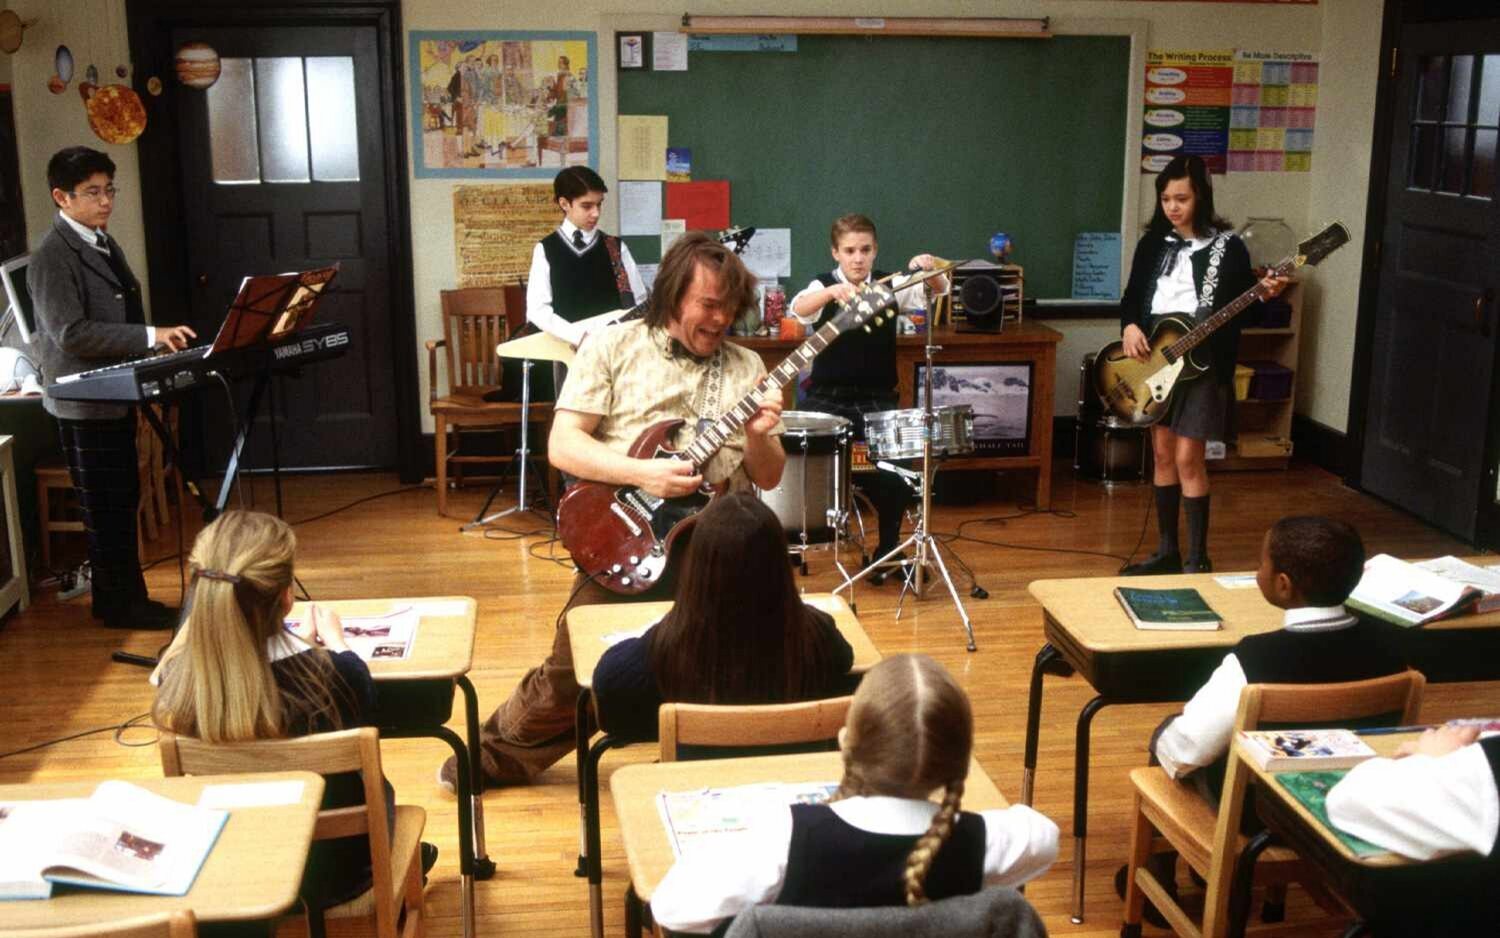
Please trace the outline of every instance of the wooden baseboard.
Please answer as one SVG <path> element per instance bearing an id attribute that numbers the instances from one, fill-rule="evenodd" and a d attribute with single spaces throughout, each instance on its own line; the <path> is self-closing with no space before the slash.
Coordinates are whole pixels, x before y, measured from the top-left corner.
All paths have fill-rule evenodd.
<path id="1" fill-rule="evenodd" d="M 1294 414 L 1291 431 L 1295 456 L 1299 461 L 1315 465 L 1341 478 L 1345 477 L 1348 466 L 1346 434 L 1300 414 Z"/>

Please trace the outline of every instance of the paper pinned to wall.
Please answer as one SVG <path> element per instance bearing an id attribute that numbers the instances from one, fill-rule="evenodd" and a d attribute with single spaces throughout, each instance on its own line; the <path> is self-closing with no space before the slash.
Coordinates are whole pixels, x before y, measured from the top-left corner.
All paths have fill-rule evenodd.
<path id="1" fill-rule="evenodd" d="M 673 242 L 683 235 L 688 228 L 684 219 L 662 218 L 660 226 L 660 249 L 663 256 L 667 253 Z"/>
<path id="2" fill-rule="evenodd" d="M 791 277 L 791 230 L 787 228 L 757 228 L 740 258 L 758 278 Z"/>
<path id="3" fill-rule="evenodd" d="M 654 285 L 654 281 L 657 274 L 659 265 L 655 264 L 643 264 L 637 263 L 637 270 L 647 291 L 653 290 Z"/>
<path id="4" fill-rule="evenodd" d="M 1083 232 L 1076 235 L 1073 260 L 1071 297 L 1077 299 L 1118 299 L 1119 295 L 1121 251 L 1121 236 L 1119 232 Z"/>
<path id="5" fill-rule="evenodd" d="M 653 181 L 620 181 L 620 234 L 624 236 L 635 236 L 639 235 L 654 236 L 661 233 L 662 207 L 661 183 Z"/>
<path id="6" fill-rule="evenodd" d="M 453 212 L 457 283 L 460 288 L 520 283 L 528 274 L 535 243 L 556 228 L 559 222 L 559 211 L 549 182 L 503 185 L 461 185 L 453 189 Z"/>
<path id="7" fill-rule="evenodd" d="M 618 119 L 618 142 L 619 178 L 623 180 L 666 180 L 666 152 L 668 132 L 668 120 L 667 116 L 621 115 Z"/>
<path id="8" fill-rule="evenodd" d="M 652 37 L 653 55 L 653 70 L 658 71 L 688 71 L 688 37 L 685 33 L 674 32 L 654 32 Z"/>
<path id="9" fill-rule="evenodd" d="M 726 179 L 713 181 L 671 182 L 666 183 L 665 218 L 684 219 L 688 230 L 718 230 L 728 228 L 730 224 L 730 183 Z"/>

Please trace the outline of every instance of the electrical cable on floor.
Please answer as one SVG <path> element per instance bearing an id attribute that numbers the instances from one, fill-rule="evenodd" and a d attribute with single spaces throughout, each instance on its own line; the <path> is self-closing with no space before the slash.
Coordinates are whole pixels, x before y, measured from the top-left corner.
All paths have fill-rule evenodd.
<path id="1" fill-rule="evenodd" d="M 98 727 L 69 735 L 35 744 L 0 754 L 0 759 L 35 751 L 65 742 L 108 731 L 113 731 L 115 735 L 115 742 L 123 746 L 138 747 L 156 744 L 156 738 L 146 742 L 136 743 L 126 742 L 122 737 L 125 732 L 142 725 L 142 721 L 150 718 L 149 712 L 137 715 L 122 723 Z"/>

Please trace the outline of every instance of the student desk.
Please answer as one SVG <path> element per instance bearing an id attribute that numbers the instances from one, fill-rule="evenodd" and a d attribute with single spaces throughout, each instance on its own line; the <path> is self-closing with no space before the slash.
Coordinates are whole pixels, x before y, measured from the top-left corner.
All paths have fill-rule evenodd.
<path id="1" fill-rule="evenodd" d="M 1107 704 L 1187 701 L 1242 636 L 1278 630 L 1283 622 L 1283 612 L 1266 602 L 1257 588 L 1225 589 L 1209 574 L 1150 577 L 1114 577 L 1037 580 L 1027 588 L 1042 606 L 1046 642 L 1035 657 L 1030 684 L 1021 801 L 1031 805 L 1038 748 L 1043 676 L 1048 673 L 1064 676 L 1077 672 L 1098 692 L 1078 714 L 1075 740 L 1073 922 L 1083 922 L 1083 891 L 1086 850 L 1090 728 L 1093 717 Z M 1382 637 L 1395 643 L 1411 666 L 1423 671 L 1430 682 L 1500 679 L 1500 612 L 1439 621 L 1416 630 L 1382 624 Z M 1144 588 L 1195 588 L 1225 622 L 1217 631 L 1145 631 L 1135 629 L 1112 593 L 1120 585 Z M 1466 558 L 1481 564 L 1493 558 Z"/>
<path id="2" fill-rule="evenodd" d="M 633 903 L 649 903 L 658 885 L 676 859 L 657 806 L 657 795 L 663 791 L 687 791 L 705 788 L 724 788 L 757 783 L 839 782 L 843 775 L 842 754 L 835 752 L 631 765 L 622 768 L 612 776 L 611 787 L 628 863 L 633 895 L 626 900 Z M 974 812 L 1006 808 L 1009 803 L 976 760 L 971 759 L 963 797 L 963 809 Z M 639 906 L 627 911 L 627 938 L 635 934 L 632 928 Z"/>
<path id="3" fill-rule="evenodd" d="M 1229 938 L 1242 938 L 1248 917 L 1255 862 L 1261 852 L 1274 843 L 1284 844 L 1325 874 L 1329 886 L 1362 916 L 1374 908 L 1381 897 L 1429 888 L 1437 879 L 1470 871 L 1482 864 L 1479 857 L 1467 853 L 1418 862 L 1389 852 L 1359 857 L 1275 779 L 1276 773 L 1262 769 L 1248 757 L 1238 739 L 1233 745 L 1233 754 L 1250 773 L 1249 780 L 1256 785 L 1256 811 L 1267 830 L 1250 838 L 1236 860 L 1229 895 Z M 1392 755 L 1401 743 L 1419 736 L 1414 733 L 1369 735 L 1362 738 L 1381 755 Z"/>
<path id="4" fill-rule="evenodd" d="M 474 878 L 488 879 L 496 867 L 486 855 L 482 803 L 484 777 L 480 761 L 477 693 L 466 675 L 472 665 L 476 612 L 475 599 L 461 596 L 428 597 L 330 601 L 315 603 L 336 611 L 341 617 L 377 617 L 411 606 L 435 611 L 423 613 L 407 659 L 372 659 L 368 663 L 372 677 L 379 685 L 377 723 L 383 738 L 431 737 L 447 743 L 467 772 L 457 772 L 461 909 L 464 938 L 474 938 Z M 463 692 L 467 741 L 443 725 L 451 718 L 455 685 Z M 289 617 L 305 615 L 306 603 L 296 603 Z"/>
<path id="5" fill-rule="evenodd" d="M 60 886 L 51 899 L 6 901 L 0 907 L 5 929 L 43 928 L 103 924 L 132 916 L 191 909 L 200 923 L 270 920 L 295 904 L 325 784 L 321 776 L 308 771 L 128 780 L 133 784 L 180 802 L 196 803 L 203 787 L 216 784 L 257 783 L 293 780 L 304 783 L 297 803 L 230 809 L 230 816 L 186 896 L 158 896 Z M 97 780 L 0 785 L 0 801 L 87 798 L 97 786 Z"/>
<path id="6" fill-rule="evenodd" d="M 575 875 L 588 877 L 592 933 L 595 938 L 602 938 L 602 860 L 600 856 L 600 811 L 597 766 L 605 751 L 631 742 L 605 734 L 590 748 L 589 712 L 592 702 L 591 686 L 593 672 L 604 651 L 610 646 L 603 637 L 618 632 L 636 632 L 659 620 L 673 606 L 670 601 L 604 604 L 578 606 L 568 611 L 567 618 L 575 679 L 580 688 L 575 722 L 581 826 L 580 857 Z M 880 655 L 844 599 L 829 593 L 803 595 L 805 603 L 829 613 L 853 652 L 852 673 L 863 673 L 880 660 Z M 727 760 L 712 760 L 714 765 L 724 765 Z"/>

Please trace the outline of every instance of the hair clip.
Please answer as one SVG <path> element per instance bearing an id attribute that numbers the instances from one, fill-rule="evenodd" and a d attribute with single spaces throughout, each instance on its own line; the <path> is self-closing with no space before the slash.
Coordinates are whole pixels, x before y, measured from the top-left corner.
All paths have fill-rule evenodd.
<path id="1" fill-rule="evenodd" d="M 205 568 L 199 568 L 194 571 L 194 578 L 200 577 L 237 585 L 242 582 L 242 578 L 237 575 Z"/>

